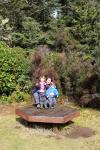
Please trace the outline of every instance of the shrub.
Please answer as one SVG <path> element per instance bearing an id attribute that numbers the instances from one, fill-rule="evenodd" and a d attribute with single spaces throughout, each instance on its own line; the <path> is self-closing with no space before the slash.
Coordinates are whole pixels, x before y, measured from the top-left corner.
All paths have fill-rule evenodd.
<path id="1" fill-rule="evenodd" d="M 12 103 L 12 100 L 10 96 L 9 97 L 5 95 L 2 95 L 0 98 L 0 103 L 4 104 L 11 103 Z"/>
<path id="2" fill-rule="evenodd" d="M 0 72 L 0 94 L 2 95 L 4 94 L 8 96 L 14 91 L 15 91 L 19 88 L 22 91 L 28 92 L 29 90 L 29 86 L 30 88 L 31 84 L 28 73 L 30 69 L 29 68 L 30 64 L 24 51 L 22 50 L 24 49 L 18 48 L 11 48 L 7 47 L 4 43 L 0 43 L 0 69 L 1 67 Z"/>
<path id="3" fill-rule="evenodd" d="M 5 104 L 17 102 L 17 103 L 27 101 L 28 102 L 31 98 L 31 96 L 27 93 L 19 91 L 14 91 L 11 95 L 7 96 L 6 95 L 2 95 L 0 98 L 0 102 L 1 104 Z"/>
<path id="4" fill-rule="evenodd" d="M 87 55 L 89 56 L 84 55 L 84 57 L 80 57 L 79 53 L 74 52 L 70 52 L 66 54 L 64 53 L 50 53 L 43 59 L 43 63 L 49 68 L 52 68 L 55 72 L 57 74 L 58 78 L 60 81 L 63 93 L 63 94 L 68 95 L 75 95 L 79 97 L 77 98 L 81 98 L 87 92 L 88 94 L 92 94 L 98 92 L 97 90 L 99 79 L 99 66 L 98 68 L 99 60 L 97 64 L 94 63 L 96 63 L 91 56 Z"/>
<path id="5" fill-rule="evenodd" d="M 15 91 L 10 95 L 12 96 L 10 96 L 12 100 L 15 100 L 13 101 L 20 103 L 18 102 L 29 101 L 31 98 L 30 94 L 23 92 L 19 91 Z"/>
<path id="6" fill-rule="evenodd" d="M 41 55 L 40 52 L 33 53 L 31 56 L 32 60 L 32 84 L 35 85 L 35 84 L 41 75 L 49 76 L 53 78 L 56 83 L 58 89 L 60 94 L 60 99 L 62 99 L 63 95 L 72 96 L 74 96 L 78 98 L 77 101 L 78 103 L 83 105 L 91 102 L 91 95 L 92 97 L 96 96 L 93 94 L 96 94 L 97 96 L 95 97 L 98 97 L 98 94 L 100 91 L 100 70 L 99 63 L 100 65 L 99 57 L 96 61 L 91 55 L 87 54 L 85 54 L 81 56 L 80 53 L 75 51 L 66 53 L 50 52 L 50 51 L 44 55 Z M 89 96 L 88 101 L 83 100 L 84 95 L 85 97 Z M 93 97 L 93 101 L 95 100 Z"/>

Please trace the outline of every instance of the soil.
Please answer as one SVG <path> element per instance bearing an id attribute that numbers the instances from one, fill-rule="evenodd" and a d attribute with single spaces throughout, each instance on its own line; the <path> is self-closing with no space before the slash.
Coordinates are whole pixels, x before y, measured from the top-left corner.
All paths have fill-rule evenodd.
<path id="1" fill-rule="evenodd" d="M 6 104 L 8 105 L 4 104 L 5 105 L 1 104 L 0 105 L 0 115 L 14 115 L 15 114 L 15 110 L 19 107 L 26 105 L 27 104 L 21 103 L 23 104 L 17 104 L 19 103 L 15 104 Z"/>
<path id="2" fill-rule="evenodd" d="M 70 133 L 66 133 L 65 131 L 65 136 L 70 138 L 74 138 L 74 139 L 82 137 L 85 138 L 91 137 L 91 136 L 95 135 L 95 131 L 93 129 L 85 127 L 75 126 L 74 124 L 72 131 Z"/>
<path id="3" fill-rule="evenodd" d="M 12 105 L 0 105 L 0 115 L 5 115 L 14 114 L 16 106 Z"/>

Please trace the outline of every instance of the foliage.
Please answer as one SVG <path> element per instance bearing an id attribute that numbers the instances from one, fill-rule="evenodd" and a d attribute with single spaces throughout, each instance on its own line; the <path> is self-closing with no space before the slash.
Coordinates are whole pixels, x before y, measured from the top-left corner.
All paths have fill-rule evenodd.
<path id="1" fill-rule="evenodd" d="M 1 15 L 0 18 L 0 39 L 1 41 L 5 41 L 7 44 L 11 44 L 11 33 L 12 29 L 9 24 L 9 19 L 7 18 L 4 19 Z"/>
<path id="2" fill-rule="evenodd" d="M 28 92 L 30 87 L 29 84 L 30 86 L 30 81 L 28 76 L 29 68 L 29 62 L 26 55 L 25 56 L 25 52 L 20 48 L 12 48 L 14 49 L 7 47 L 4 43 L 0 43 L 0 69 L 1 67 L 0 72 L 0 93 L 1 95 L 5 95 L 6 94 L 7 96 L 11 94 L 11 93 L 19 88 L 19 89 L 23 91 L 27 91 Z"/>
<path id="3" fill-rule="evenodd" d="M 43 33 L 40 29 L 40 27 L 39 22 L 38 24 L 35 20 L 30 17 L 25 17 L 24 19 L 23 17 L 22 24 L 22 30 L 19 34 L 19 32 L 13 32 L 12 35 L 12 45 L 18 46 L 16 45 L 18 45 L 22 47 L 26 48 L 28 47 L 33 48 L 33 46 L 38 45 L 43 37 Z"/>
<path id="4" fill-rule="evenodd" d="M 98 48 L 99 50 L 99 43 L 100 33 L 98 31 L 98 25 L 96 25 L 100 22 L 99 17 L 100 19 L 100 11 L 98 3 L 95 0 L 91 1 L 93 0 L 86 1 L 88 0 L 82 0 L 78 1 L 74 0 L 75 1 L 69 1 L 61 5 L 66 6 L 62 10 L 63 15 L 62 16 L 63 20 L 65 20 L 65 24 L 66 28 L 69 28 L 69 30 L 72 35 L 71 41 L 74 37 L 74 41 L 75 39 L 77 43 L 75 45 L 76 49 L 81 53 L 84 54 L 89 54 L 93 56 L 94 56 Z"/>
<path id="5" fill-rule="evenodd" d="M 48 43 L 46 44 L 51 45 L 52 43 L 52 32 L 51 34 L 48 30 L 49 28 L 49 23 L 53 18 L 53 13 L 58 5 L 60 4 L 57 4 L 57 0 L 50 0 L 47 2 L 46 2 L 43 0 L 38 1 L 34 0 L 30 1 L 31 0 L 24 1 L 26 0 L 9 0 L 11 1 L 0 2 L 0 13 L 4 18 L 8 18 L 9 20 L 9 26 L 13 27 L 12 28 L 12 33 L 10 34 L 11 38 L 9 45 L 12 46 L 20 46 L 23 48 L 32 48 L 36 46 L 36 45 Z M 48 31 L 49 32 L 47 34 L 46 31 Z"/>
<path id="6" fill-rule="evenodd" d="M 27 101 L 27 103 L 30 99 L 31 98 L 29 94 L 24 92 L 18 91 L 14 91 L 11 95 L 7 96 L 6 95 L 2 95 L 0 98 L 0 103 L 3 104 L 7 104 L 17 102 L 17 103 L 25 101 Z"/>
<path id="7" fill-rule="evenodd" d="M 97 64 L 94 62 L 92 57 L 86 58 L 85 56 L 82 58 L 81 59 L 79 53 L 73 52 L 69 52 L 68 54 L 64 53 L 49 53 L 45 58 L 43 61 L 44 65 L 46 64 L 48 67 L 49 68 L 53 68 L 55 71 L 61 83 L 62 89 L 64 94 L 67 95 L 73 95 L 78 97 L 78 99 L 82 97 L 85 94 L 94 94 L 95 98 L 98 97 L 100 87 L 99 86 L 100 81 L 99 68 L 99 64 Z M 88 97 L 90 97 L 88 101 L 88 102 L 92 100 L 91 96 Z M 84 102 L 82 103 L 85 103 L 85 99 Z M 98 69 L 98 73 L 97 71 Z M 95 95 L 96 93 L 97 95 Z"/>
<path id="8" fill-rule="evenodd" d="M 66 52 L 70 51 L 74 49 L 78 51 L 83 54 L 89 54 L 95 56 L 96 52 L 99 48 L 99 44 L 100 34 L 99 30 L 100 28 L 100 3 L 95 0 L 82 0 L 78 1 L 76 0 L 66 0 L 62 1 L 58 0 L 50 0 L 46 1 L 42 0 L 37 1 L 35 0 L 31 0 L 24 1 L 26 0 L 10 0 L 5 2 L 1 1 L 0 4 L 0 13 L 2 17 L 2 18 L 6 18 L 10 21 L 7 24 L 7 30 L 11 28 L 12 32 L 12 34 L 9 30 L 10 35 L 9 44 L 11 46 L 20 46 L 24 48 L 32 48 L 38 45 L 42 44 L 46 44 L 51 47 L 55 50 L 60 52 L 62 51 L 66 51 Z M 9 35 L 8 32 L 7 35 Z"/>
<path id="9" fill-rule="evenodd" d="M 22 91 L 29 92 L 31 86 L 30 79 L 31 75 L 32 77 L 33 86 L 40 74 L 50 75 L 54 78 L 61 93 L 67 94 L 78 95 L 78 99 L 86 94 L 90 94 L 99 93 L 100 91 L 100 40 L 100 5 L 99 1 L 95 0 L 79 0 L 81 1 L 73 0 L 47 0 L 49 1 L 41 0 L 7 0 L 5 1 L 0 1 L 0 41 L 5 41 L 9 47 L 2 43 L 0 45 L 0 56 L 1 78 L 0 93 L 3 94 L 10 95 L 14 91 Z M 30 65 L 29 61 L 30 57 L 28 58 L 25 52 L 27 48 L 27 54 L 31 55 L 29 50 L 36 49 L 36 53 L 32 53 L 32 68 L 28 67 Z M 46 50 L 48 46 L 48 52 L 45 53 L 45 48 Z M 14 48 L 17 46 L 22 48 Z M 41 52 L 38 50 L 41 49 Z"/>

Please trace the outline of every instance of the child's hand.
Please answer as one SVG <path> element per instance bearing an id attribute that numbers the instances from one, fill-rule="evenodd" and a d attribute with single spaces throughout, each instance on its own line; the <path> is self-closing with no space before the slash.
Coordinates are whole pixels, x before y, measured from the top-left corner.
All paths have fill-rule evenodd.
<path id="1" fill-rule="evenodd" d="M 36 82 L 36 86 L 39 86 L 38 82 L 37 84 Z"/>
<path id="2" fill-rule="evenodd" d="M 45 91 L 41 89 L 41 90 L 38 91 L 41 93 L 43 93 Z"/>
<path id="3" fill-rule="evenodd" d="M 54 96 L 54 93 L 50 93 L 50 96 Z"/>

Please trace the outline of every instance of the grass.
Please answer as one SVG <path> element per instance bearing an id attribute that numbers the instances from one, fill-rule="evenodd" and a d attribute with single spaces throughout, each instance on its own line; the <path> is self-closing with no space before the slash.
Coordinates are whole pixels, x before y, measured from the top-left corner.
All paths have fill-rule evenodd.
<path id="1" fill-rule="evenodd" d="M 81 109 L 80 114 L 81 112 L 81 116 L 78 118 L 74 120 L 74 125 L 82 127 L 88 127 L 94 130 L 95 130 L 95 135 L 92 136 L 87 138 L 80 137 L 75 139 L 76 138 L 71 138 L 63 136 L 60 135 L 62 134 L 57 134 L 53 133 L 51 128 L 49 129 L 44 128 L 40 126 L 34 126 L 33 128 L 29 126 L 26 126 L 22 124 L 18 121 L 18 118 L 16 121 L 16 116 L 12 114 L 10 115 L 0 115 L 0 150 L 44 150 L 88 150 L 100 150 L 100 112 L 96 110 L 88 109 Z M 68 131 L 66 132 L 71 132 L 72 128 L 72 125 L 68 124 L 70 125 L 63 127 L 61 132 L 65 132 L 66 129 Z"/>

